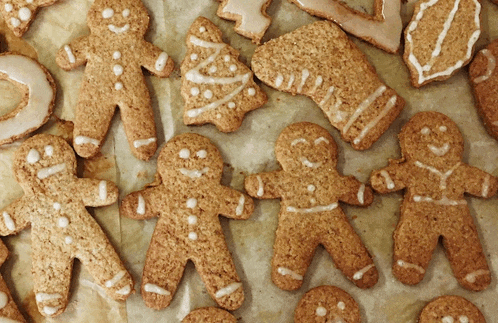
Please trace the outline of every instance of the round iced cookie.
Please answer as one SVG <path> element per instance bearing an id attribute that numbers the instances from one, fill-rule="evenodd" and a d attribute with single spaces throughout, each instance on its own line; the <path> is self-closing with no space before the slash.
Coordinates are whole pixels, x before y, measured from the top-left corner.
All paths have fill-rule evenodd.
<path id="1" fill-rule="evenodd" d="M 478 308 L 474 304 L 462 297 L 451 295 L 439 297 L 433 300 L 424 307 L 419 318 L 419 323 L 487 323 L 483 315 Z"/>

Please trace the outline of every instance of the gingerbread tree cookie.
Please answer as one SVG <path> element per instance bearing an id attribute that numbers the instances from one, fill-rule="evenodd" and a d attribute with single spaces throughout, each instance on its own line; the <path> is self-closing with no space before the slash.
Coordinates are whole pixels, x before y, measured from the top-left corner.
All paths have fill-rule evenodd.
<path id="1" fill-rule="evenodd" d="M 17 307 L 4 280 L 0 274 L 0 322 L 10 323 L 21 322 L 26 322 L 24 318 Z M 0 265 L 2 265 L 6 260 L 8 256 L 8 250 L 4 243 L 0 239 Z"/>
<path id="2" fill-rule="evenodd" d="M 253 72 L 237 59 L 239 54 L 235 49 L 223 43 L 221 31 L 210 21 L 203 17 L 198 17 L 192 25 L 186 37 L 187 49 L 187 54 L 181 66 L 182 78 L 182 84 L 181 93 L 186 103 L 184 111 L 184 121 L 186 125 L 212 123 L 222 132 L 232 132 L 239 128 L 246 113 L 258 108 L 267 102 L 267 95 L 253 82 Z"/>
<path id="3" fill-rule="evenodd" d="M 28 29 L 35 17 L 37 12 L 40 8 L 49 6 L 55 3 L 58 0 L 0 0 L 0 11 L 9 27 L 17 37 L 21 37 Z"/>
<path id="4" fill-rule="evenodd" d="M 312 260 L 316 247 L 321 243 L 332 257 L 336 266 L 355 284 L 361 288 L 370 288 L 378 281 L 378 273 L 372 259 L 361 240 L 352 227 L 339 205 L 339 201 L 355 205 L 369 205 L 373 200 L 372 190 L 352 177 L 344 177 L 337 172 L 337 147 L 331 135 L 323 128 L 315 124 L 304 122 L 291 125 L 284 129 L 277 141 L 275 149 L 276 156 L 283 169 L 278 171 L 253 175 L 246 178 L 245 187 L 249 195 L 261 199 L 282 198 L 272 262 L 272 280 L 280 289 L 293 290 L 300 288 L 305 274 Z"/>
<path id="5" fill-rule="evenodd" d="M 74 146 L 77 153 L 84 158 L 89 158 L 98 153 L 103 143 L 116 107 L 120 108 L 123 123 L 132 153 L 140 159 L 147 160 L 154 154 L 157 148 L 156 131 L 150 97 L 142 71 L 142 67 L 159 77 L 168 77 L 174 67 L 173 62 L 166 53 L 144 39 L 149 22 L 148 12 L 140 0 L 96 0 L 90 9 L 87 19 L 91 34 L 77 39 L 60 49 L 57 55 L 57 65 L 66 70 L 70 70 L 86 63 L 85 73 L 75 113 L 74 128 Z"/>
<path id="6" fill-rule="evenodd" d="M 412 85 L 417 88 L 433 81 L 445 80 L 449 78 L 462 67 L 469 63 L 472 57 L 475 44 L 481 34 L 481 24 L 480 19 L 481 5 L 478 0 L 420 0 L 416 5 L 412 19 L 405 30 L 405 49 L 403 57 L 411 75 Z"/>
<path id="7" fill-rule="evenodd" d="M 396 118 L 404 106 L 404 100 L 382 82 L 377 75 L 375 70 L 369 63 L 366 57 L 338 26 L 328 21 L 320 21 L 297 29 L 292 32 L 271 40 L 256 49 L 251 65 L 256 76 L 266 84 L 278 90 L 294 94 L 302 94 L 311 98 L 322 110 L 332 125 L 340 131 L 344 140 L 351 143 L 353 148 L 359 150 L 368 149 L 387 129 Z"/>
<path id="8" fill-rule="evenodd" d="M 498 181 L 494 176 L 462 162 L 463 147 L 463 138 L 456 124 L 446 116 L 437 112 L 419 112 L 403 127 L 399 137 L 403 159 L 396 161 L 391 161 L 389 166 L 372 174 L 371 181 L 373 188 L 381 194 L 406 189 L 399 222 L 394 234 L 394 254 L 393 273 L 401 282 L 411 285 L 419 283 L 424 277 L 432 255 L 440 237 L 441 237 L 455 277 L 464 288 L 477 291 L 485 289 L 490 283 L 491 276 L 475 225 L 463 193 L 468 193 L 485 199 L 494 195 L 498 188 Z"/>
<path id="9" fill-rule="evenodd" d="M 17 180 L 26 194 L 1 211 L 0 235 L 4 236 L 18 233 L 31 225 L 32 252 L 34 291 L 39 311 L 43 316 L 52 317 L 63 312 L 68 302 L 72 266 L 74 258 L 78 258 L 93 277 L 98 285 L 114 300 L 125 300 L 133 290 L 133 281 L 99 225 L 86 210 L 86 206 L 96 207 L 110 205 L 118 200 L 118 188 L 111 182 L 93 179 L 81 179 L 76 177 L 76 158 L 69 144 L 59 137 L 51 135 L 41 134 L 26 140 L 15 153 L 13 170 Z"/>
<path id="10" fill-rule="evenodd" d="M 221 226 L 218 218 L 218 214 L 235 219 L 246 219 L 253 213 L 253 202 L 248 196 L 220 184 L 223 167 L 223 160 L 217 148 L 205 137 L 195 134 L 184 134 L 175 137 L 168 142 L 161 151 L 158 158 L 158 174 L 162 181 L 160 185 L 129 194 L 122 202 L 121 213 L 125 216 L 136 219 L 144 219 L 159 217 L 147 254 L 142 280 L 141 294 L 147 306 L 156 309 L 167 307 L 172 300 L 188 260 L 193 261 L 211 296 L 220 306 L 229 310 L 234 310 L 240 307 L 244 299 L 242 284 L 238 276 L 230 253 L 226 244 Z"/>

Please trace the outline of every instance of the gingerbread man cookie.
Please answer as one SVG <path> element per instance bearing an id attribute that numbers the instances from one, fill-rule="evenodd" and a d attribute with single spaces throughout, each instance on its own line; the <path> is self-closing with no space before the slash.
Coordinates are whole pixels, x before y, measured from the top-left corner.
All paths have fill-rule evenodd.
<path id="1" fill-rule="evenodd" d="M 208 292 L 221 307 L 230 310 L 234 310 L 240 307 L 244 299 L 242 284 L 237 274 L 218 219 L 218 214 L 235 219 L 247 219 L 253 212 L 253 201 L 248 196 L 220 184 L 223 167 L 223 160 L 217 148 L 205 137 L 190 133 L 176 136 L 167 143 L 161 151 L 158 158 L 158 173 L 162 181 L 160 185 L 129 194 L 122 202 L 121 213 L 125 216 L 136 219 L 146 219 L 159 216 L 147 254 L 143 274 L 141 292 L 147 306 L 156 309 L 167 307 L 172 300 L 188 260 L 193 261 L 206 286 Z"/>
<path id="2" fill-rule="evenodd" d="M 335 286 L 320 286 L 312 289 L 303 296 L 296 307 L 294 319 L 295 323 L 329 322 L 344 323 L 360 323 L 361 319 L 360 310 L 358 305 L 354 299 L 345 291 Z"/>
<path id="3" fill-rule="evenodd" d="M 89 158 L 98 153 L 102 145 L 117 105 L 120 109 L 121 116 L 132 153 L 140 159 L 147 160 L 154 154 L 157 148 L 156 131 L 150 97 L 142 71 L 142 66 L 158 77 L 168 77 L 175 66 L 166 53 L 144 39 L 149 22 L 148 12 L 140 0 L 96 0 L 88 13 L 87 22 L 91 32 L 89 36 L 79 38 L 60 49 L 57 55 L 57 64 L 66 71 L 87 63 L 74 119 L 74 146 L 77 153 L 84 158 Z"/>
<path id="4" fill-rule="evenodd" d="M 86 206 L 96 207 L 109 205 L 117 201 L 119 189 L 111 182 L 93 179 L 81 179 L 76 177 L 76 158 L 69 144 L 59 137 L 51 135 L 41 134 L 26 140 L 15 153 L 13 170 L 17 180 L 26 194 L 0 212 L 0 235 L 4 236 L 18 233 L 31 225 L 32 252 L 34 291 L 39 311 L 43 316 L 52 317 L 63 312 L 68 302 L 72 266 L 74 258 L 78 258 L 95 280 L 112 299 L 125 300 L 133 290 L 133 281 L 99 225 L 86 210 Z"/>
<path id="5" fill-rule="evenodd" d="M 5 323 L 26 322 L 24 318 L 17 307 L 4 280 L 0 274 L 0 322 Z M 0 239 L 0 265 L 2 265 L 6 260 L 8 256 L 8 250 L 4 243 Z"/>
<path id="6" fill-rule="evenodd" d="M 245 187 L 249 195 L 259 199 L 282 198 L 272 262 L 272 280 L 280 288 L 286 290 L 294 290 L 301 287 L 305 273 L 312 260 L 316 247 L 321 243 L 332 257 L 336 266 L 355 284 L 361 288 L 370 288 L 377 282 L 378 274 L 372 259 L 360 238 L 349 223 L 338 203 L 340 201 L 355 205 L 369 205 L 374 200 L 371 189 L 350 176 L 346 178 L 337 172 L 337 147 L 331 135 L 323 128 L 315 124 L 304 122 L 290 125 L 280 134 L 275 147 L 276 157 L 283 169 L 278 171 L 253 175 L 246 178 Z"/>
<path id="7" fill-rule="evenodd" d="M 490 283 L 491 278 L 490 273 L 477 232 L 476 227 L 463 194 L 467 193 L 484 198 L 489 198 L 497 192 L 498 180 L 490 174 L 462 162 L 463 147 L 463 138 L 456 124 L 446 116 L 437 112 L 420 112 L 413 116 L 403 128 L 399 136 L 402 154 L 402 160 L 390 161 L 390 166 L 372 173 L 371 180 L 373 188 L 381 194 L 406 189 L 404 201 L 401 208 L 401 216 L 394 234 L 394 254 L 393 273 L 401 282 L 411 285 L 419 283 L 424 277 L 432 255 L 441 235 L 442 240 L 454 274 L 459 283 L 465 288 L 477 291 L 485 289 Z"/>
<path id="8" fill-rule="evenodd" d="M 237 323 L 237 319 L 233 315 L 226 311 L 213 307 L 208 307 L 204 308 L 197 309 L 188 314 L 182 321 L 182 323 Z"/>
<path id="9" fill-rule="evenodd" d="M 420 315 L 418 323 L 487 323 L 479 308 L 469 301 L 462 297 L 458 296 L 441 296 L 428 303 L 423 309 Z"/>
<path id="10" fill-rule="evenodd" d="M 28 29 L 35 17 L 37 12 L 40 8 L 49 6 L 55 3 L 58 0 L 0 0 L 0 11 L 9 27 L 17 37 L 21 37 Z"/>

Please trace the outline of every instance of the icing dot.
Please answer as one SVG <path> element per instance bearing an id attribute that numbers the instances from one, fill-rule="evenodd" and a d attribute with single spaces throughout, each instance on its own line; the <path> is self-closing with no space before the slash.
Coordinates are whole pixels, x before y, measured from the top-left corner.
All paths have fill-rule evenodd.
<path id="1" fill-rule="evenodd" d="M 128 18 L 130 14 L 130 10 L 129 9 L 125 9 L 124 11 L 123 9 L 122 16 L 126 18 L 127 16 Z"/>
<path id="2" fill-rule="evenodd" d="M 439 129 L 441 132 L 446 132 L 447 131 L 447 127 L 445 126 L 440 126 Z"/>
<path id="3" fill-rule="evenodd" d="M 115 90 L 122 90 L 123 88 L 123 83 L 119 82 L 118 82 L 116 83 L 115 84 Z"/>
<path id="4" fill-rule="evenodd" d="M 113 59 L 117 60 L 121 58 L 122 55 L 120 51 L 115 51 L 113 54 Z"/>
<path id="5" fill-rule="evenodd" d="M 317 203 L 316 202 L 316 199 L 312 198 L 311 200 L 310 198 L 310 202 L 313 204 Z"/>
<path id="6" fill-rule="evenodd" d="M 454 321 L 454 319 L 450 316 L 446 316 L 442 318 L 442 323 L 453 323 Z"/>
<path id="7" fill-rule="evenodd" d="M 190 156 L 190 150 L 185 148 L 183 149 L 181 149 L 179 153 L 179 157 L 183 159 L 188 159 Z"/>
<path id="8" fill-rule="evenodd" d="M 228 105 L 229 108 L 232 109 L 236 107 L 234 106 L 236 106 L 234 102 L 229 102 Z"/>
<path id="9" fill-rule="evenodd" d="M 196 153 L 197 157 L 198 157 L 203 159 L 207 157 L 207 151 L 205 150 L 200 150 Z"/>
<path id="10" fill-rule="evenodd" d="M 193 96 L 197 96 L 200 92 L 199 88 L 195 87 L 192 87 L 190 91 L 191 95 Z"/>
<path id="11" fill-rule="evenodd" d="M 221 114 L 218 113 L 216 116 L 217 119 L 221 119 L 222 115 L 221 117 Z"/>
<path id="12" fill-rule="evenodd" d="M 203 26 L 199 28 L 199 31 L 202 33 L 206 31 L 206 28 Z"/>
<path id="13" fill-rule="evenodd" d="M 316 188 L 314 185 L 311 184 L 307 186 L 308 191 L 313 192 L 317 189 Z"/>
<path id="14" fill-rule="evenodd" d="M 338 302 L 337 306 L 340 310 L 344 310 L 345 308 L 345 303 L 341 301 L 339 302 Z"/>
<path id="15" fill-rule="evenodd" d="M 0 292 L 0 309 L 2 309 L 7 305 L 8 301 L 8 297 L 6 293 L 2 292 Z"/>
<path id="16" fill-rule="evenodd" d="M 67 217 L 60 217 L 58 220 L 58 226 L 62 228 L 64 228 L 68 226 L 69 225 L 69 221 Z"/>
<path id="17" fill-rule="evenodd" d="M 323 307 L 322 308 L 321 306 L 317 308 L 316 311 L 316 315 L 322 317 L 326 315 L 327 314 L 327 310 Z"/>
<path id="18" fill-rule="evenodd" d="M 206 99 L 211 99 L 213 96 L 213 94 L 211 90 L 206 90 L 203 94 Z"/>
<path id="19" fill-rule="evenodd" d="M 29 164 L 33 164 L 39 161 L 40 160 L 40 156 L 39 152 L 35 149 L 31 149 L 28 154 L 27 157 L 27 161 Z"/>
<path id="20" fill-rule="evenodd" d="M 191 240 L 197 240 L 198 236 L 195 232 L 191 232 L 188 234 L 188 238 Z"/>
<path id="21" fill-rule="evenodd" d="M 53 205 L 53 208 L 58 211 L 59 210 L 61 210 L 61 204 L 57 202 L 56 201 Z"/>
<path id="22" fill-rule="evenodd" d="M 71 244 L 73 242 L 73 238 L 69 236 L 66 236 L 65 239 L 65 243 L 67 244 Z"/>
<path id="23" fill-rule="evenodd" d="M 191 215 L 188 218 L 188 222 L 190 225 L 194 225 L 197 224 L 198 219 L 197 216 Z"/>
<path id="24" fill-rule="evenodd" d="M 197 206 L 197 199 L 193 198 L 189 198 L 186 203 L 187 208 L 193 209 L 194 208 Z"/>
<path id="25" fill-rule="evenodd" d="M 33 3 L 33 0 L 26 0 L 27 3 Z"/>
<path id="26" fill-rule="evenodd" d="M 469 323 L 469 318 L 467 316 L 463 315 L 459 317 L 459 322 L 462 323 Z"/>
<path id="27" fill-rule="evenodd" d="M 257 93 L 256 92 L 254 88 L 249 88 L 248 90 L 248 94 L 251 96 L 253 96 Z"/>
<path id="28" fill-rule="evenodd" d="M 198 55 L 194 53 L 195 54 L 191 54 L 190 59 L 194 61 L 198 59 Z"/>
<path id="29" fill-rule="evenodd" d="M 113 66 L 113 71 L 116 76 L 119 76 L 123 74 L 124 70 L 123 66 L 122 66 L 118 64 L 117 64 Z"/>
<path id="30" fill-rule="evenodd" d="M 429 133 L 431 132 L 430 129 L 428 127 L 425 127 L 421 129 L 421 133 L 425 135 L 431 134 Z"/>
<path id="31" fill-rule="evenodd" d="M 233 64 L 231 65 L 230 65 L 229 69 L 231 72 L 235 72 L 237 70 L 237 66 Z"/>
<path id="32" fill-rule="evenodd" d="M 211 66 L 209 69 L 209 73 L 215 73 L 217 71 L 217 67 L 215 66 Z"/>
<path id="33" fill-rule="evenodd" d="M 19 27 L 21 23 L 20 20 L 14 17 L 12 17 L 10 21 L 12 26 L 15 27 Z"/>
<path id="34" fill-rule="evenodd" d="M 105 20 L 106 19 L 113 17 L 114 13 L 114 10 L 110 8 L 107 8 L 102 11 L 102 16 Z"/>
<path id="35" fill-rule="evenodd" d="M 53 146 L 49 145 L 48 145 L 44 147 L 45 151 L 45 154 L 50 157 L 53 156 L 54 150 Z"/>
<path id="36" fill-rule="evenodd" d="M 13 5 L 9 3 L 6 3 L 5 6 L 5 11 L 7 12 L 11 12 L 13 9 Z"/>
<path id="37" fill-rule="evenodd" d="M 230 56 L 229 55 L 225 55 L 224 57 L 224 61 L 227 62 L 231 61 L 230 60 Z"/>
<path id="38" fill-rule="evenodd" d="M 18 13 L 19 17 L 22 21 L 28 21 L 31 17 L 32 14 L 30 9 L 26 7 L 21 7 L 23 8 L 20 8 Z"/>

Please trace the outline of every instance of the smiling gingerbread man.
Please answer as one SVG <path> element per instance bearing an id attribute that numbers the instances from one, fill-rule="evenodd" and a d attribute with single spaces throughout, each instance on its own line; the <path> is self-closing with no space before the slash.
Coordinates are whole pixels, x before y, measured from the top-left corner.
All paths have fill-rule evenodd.
<path id="1" fill-rule="evenodd" d="M 446 116 L 437 112 L 420 112 L 412 117 L 399 134 L 402 156 L 402 160 L 390 161 L 390 166 L 372 173 L 371 180 L 373 188 L 381 194 L 406 189 L 404 201 L 401 208 L 401 217 L 394 234 L 394 254 L 393 273 L 401 282 L 411 285 L 419 283 L 424 276 L 440 235 L 454 274 L 460 284 L 465 288 L 477 291 L 485 289 L 490 283 L 491 276 L 478 235 L 477 230 L 464 197 L 464 192 L 483 198 L 489 198 L 497 192 L 498 182 L 494 176 L 462 162 L 462 156 L 464 149 L 463 138 L 456 124 Z"/>
<path id="2" fill-rule="evenodd" d="M 245 187 L 249 195 L 262 199 L 282 198 L 272 264 L 272 280 L 280 288 L 286 290 L 294 290 L 301 287 L 305 273 L 312 260 L 316 247 L 321 243 L 332 257 L 336 266 L 355 284 L 361 288 L 369 288 L 377 282 L 378 274 L 372 259 L 339 205 L 339 201 L 355 205 L 370 205 L 373 199 L 372 191 L 353 177 L 346 177 L 339 174 L 336 169 L 337 163 L 337 147 L 331 135 L 323 128 L 315 124 L 304 122 L 288 126 L 279 136 L 275 149 L 276 157 L 284 170 L 253 175 L 246 178 Z"/>
<path id="3" fill-rule="evenodd" d="M 87 20 L 92 34 L 77 39 L 60 49 L 57 56 L 57 64 L 67 71 L 87 63 L 74 118 L 74 146 L 77 153 L 84 158 L 92 157 L 100 150 L 117 106 L 120 108 L 121 116 L 132 153 L 140 159 L 147 160 L 154 154 L 157 148 L 156 130 L 150 98 L 141 67 L 160 77 L 168 77 L 174 67 L 173 62 L 165 52 L 143 39 L 149 24 L 149 17 L 146 9 L 139 0 L 96 0 L 90 9 Z"/>

